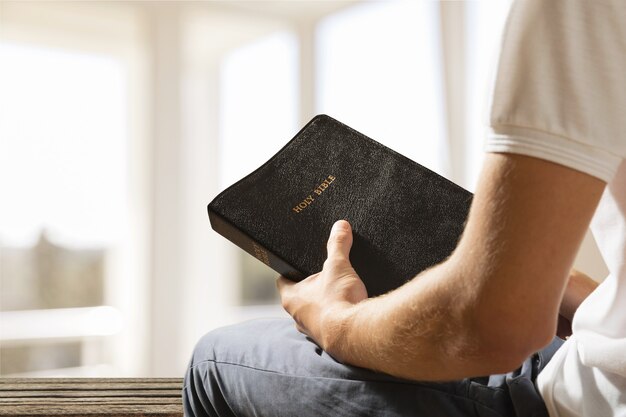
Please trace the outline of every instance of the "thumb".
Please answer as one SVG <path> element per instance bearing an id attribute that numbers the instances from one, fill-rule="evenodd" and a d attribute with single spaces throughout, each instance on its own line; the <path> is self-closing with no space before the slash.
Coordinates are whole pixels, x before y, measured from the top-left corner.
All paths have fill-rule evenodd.
<path id="1" fill-rule="evenodd" d="M 353 240 L 351 225 L 345 220 L 339 220 L 334 223 L 332 227 L 329 239 L 327 244 L 328 258 L 334 257 L 339 258 L 349 259 L 349 255 Z"/>

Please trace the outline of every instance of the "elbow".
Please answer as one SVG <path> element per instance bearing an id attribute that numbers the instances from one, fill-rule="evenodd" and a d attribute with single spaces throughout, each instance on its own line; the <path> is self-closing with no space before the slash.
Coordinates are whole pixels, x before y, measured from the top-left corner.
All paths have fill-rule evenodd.
<path id="1" fill-rule="evenodd" d="M 518 314 L 514 314 L 510 318 L 506 313 L 477 324 L 478 328 L 476 332 L 482 358 L 487 367 L 486 372 L 494 374 L 506 373 L 518 368 L 527 358 L 547 345 L 553 340 L 556 328 L 556 322 L 553 324 L 543 316 L 543 320 L 526 317 L 524 321 L 519 320 Z"/>
<path id="2" fill-rule="evenodd" d="M 484 349 L 485 354 L 484 359 L 487 365 L 486 374 L 503 374 L 513 371 L 521 366 L 526 359 L 549 343 L 538 344 L 530 341 L 524 341 L 517 344 L 510 343 L 506 344 L 495 344 Z"/>

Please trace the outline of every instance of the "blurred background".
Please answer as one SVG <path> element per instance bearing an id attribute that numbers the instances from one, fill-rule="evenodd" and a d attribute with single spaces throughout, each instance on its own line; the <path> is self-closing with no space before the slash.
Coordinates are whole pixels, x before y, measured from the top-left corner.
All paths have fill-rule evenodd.
<path id="1" fill-rule="evenodd" d="M 473 191 L 481 163 L 489 87 L 501 32 L 509 6 L 508 0 L 456 1 L 166 1 L 46 2 L 0 1 L 0 376 L 182 376 L 196 339 L 212 328 L 255 317 L 282 316 L 273 282 L 277 274 L 211 230 L 205 205 L 223 189 L 252 171 L 278 151 L 315 114 L 326 113 Z M 601 280 L 607 272 L 589 235 L 576 263 L 580 269 Z"/>

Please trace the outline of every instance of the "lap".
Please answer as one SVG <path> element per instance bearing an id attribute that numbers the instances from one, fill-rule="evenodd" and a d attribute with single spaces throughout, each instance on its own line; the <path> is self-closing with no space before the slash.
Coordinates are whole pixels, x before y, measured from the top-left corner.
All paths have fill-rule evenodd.
<path id="1" fill-rule="evenodd" d="M 219 329 L 205 335 L 196 345 L 185 380 L 184 402 L 186 415 L 231 416 L 427 416 L 475 416 L 488 417 L 522 415 L 543 415 L 545 408 L 533 385 L 534 378 L 542 365 L 542 355 L 536 355 L 528 359 L 520 369 L 509 374 L 439 383 L 408 381 L 372 371 L 339 363 L 302 334 L 298 332 L 290 319 L 269 319 L 252 321 Z"/>

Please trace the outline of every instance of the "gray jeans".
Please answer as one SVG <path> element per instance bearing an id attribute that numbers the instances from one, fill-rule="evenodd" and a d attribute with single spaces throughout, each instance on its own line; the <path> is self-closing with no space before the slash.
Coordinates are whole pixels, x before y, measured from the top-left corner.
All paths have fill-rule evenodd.
<path id="1" fill-rule="evenodd" d="M 336 361 L 305 336 L 298 332 L 291 319 L 268 319 L 247 322 L 215 330 L 204 336 L 196 346 L 184 381 L 183 400 L 185 416 L 304 416 L 404 416 L 445 417 L 464 416 L 499 417 L 547 417 L 545 406 L 535 387 L 534 382 L 538 374 L 563 342 L 558 337 L 546 348 L 527 359 L 520 368 L 507 374 L 439 383 L 409 381 L 364 369 L 345 365 Z"/>

